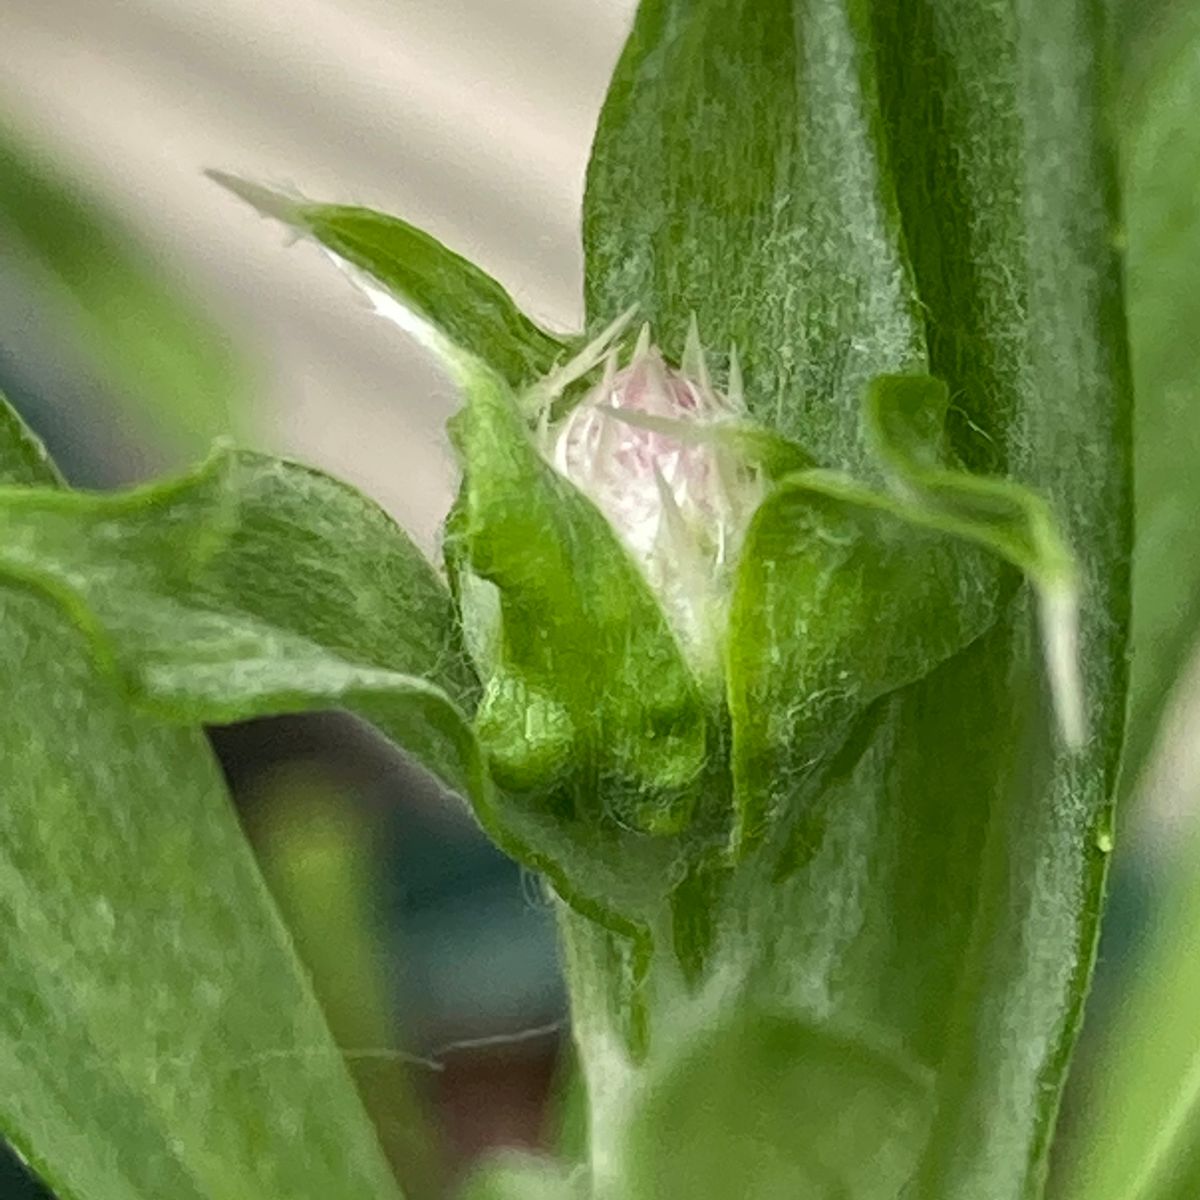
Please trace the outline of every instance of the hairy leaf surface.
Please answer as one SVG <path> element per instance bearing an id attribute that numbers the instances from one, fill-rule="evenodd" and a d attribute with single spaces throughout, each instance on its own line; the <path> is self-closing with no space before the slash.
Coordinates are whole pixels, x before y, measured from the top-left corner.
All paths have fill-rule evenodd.
<path id="1" fill-rule="evenodd" d="M 707 716 L 701 692 L 647 583 L 599 511 L 540 456 L 512 398 L 499 382 L 481 377 L 471 390 L 460 430 L 466 473 L 464 538 L 473 570 L 496 586 L 499 596 L 498 660 L 479 717 L 495 756 L 508 765 L 513 784 L 559 777 L 585 808 L 604 801 L 621 821 L 644 830 L 667 832 L 687 823 L 707 757 Z"/>
<path id="2" fill-rule="evenodd" d="M 862 619 L 862 646 L 883 645 L 923 675 L 870 705 L 816 779 L 778 775 L 768 805 L 794 822 L 735 872 L 676 900 L 675 934 L 707 927 L 708 963 L 737 963 L 759 996 L 773 991 L 807 1018 L 880 1027 L 936 1074 L 937 1112 L 909 1189 L 923 1200 L 1007 1200 L 1034 1195 L 1092 960 L 1124 706 L 1130 510 L 1128 385 L 1115 254 L 1113 186 L 1101 110 L 1105 95 L 1102 12 L 1091 0 L 1044 6 L 1013 0 L 978 5 L 804 0 L 708 4 L 643 2 L 599 123 L 584 209 L 589 320 L 597 324 L 637 302 L 671 345 L 695 312 L 708 345 L 737 344 L 750 412 L 811 450 L 819 463 L 869 482 L 899 474 L 860 415 L 863 389 L 876 375 L 933 374 L 948 386 L 947 446 L 959 464 L 1037 493 L 1078 560 L 1083 748 L 1074 750 L 1054 733 L 1036 681 L 1038 641 L 1026 592 L 1002 593 L 1000 618 L 985 636 L 921 668 L 921 642 L 965 628 L 970 606 L 944 591 L 897 604 L 886 592 Z M 909 500 L 993 520 L 997 536 L 1008 518 L 969 488 L 941 495 L 924 480 Z M 837 620 L 824 632 L 815 604 L 805 632 L 815 643 L 848 635 Z M 759 723 L 777 721 L 790 680 L 783 677 Z M 786 705 L 800 711 L 822 698 L 799 684 Z M 882 682 L 868 662 L 857 690 Z"/>

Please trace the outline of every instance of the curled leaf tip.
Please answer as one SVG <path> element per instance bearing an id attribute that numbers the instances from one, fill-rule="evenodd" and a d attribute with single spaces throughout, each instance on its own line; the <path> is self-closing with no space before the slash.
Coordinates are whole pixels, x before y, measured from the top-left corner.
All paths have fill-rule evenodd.
<path id="1" fill-rule="evenodd" d="M 973 474 L 964 469 L 947 444 L 944 426 L 950 393 L 942 381 L 923 375 L 889 375 L 876 378 L 867 390 L 864 416 L 867 430 L 893 489 L 925 514 L 926 519 L 946 531 L 983 546 L 1022 571 L 1037 592 L 1045 673 L 1060 734 L 1068 749 L 1079 750 L 1086 740 L 1085 693 L 1079 655 L 1079 596 L 1074 555 L 1046 499 L 1015 480 Z"/>
<path id="2" fill-rule="evenodd" d="M 1064 743 L 1072 751 L 1079 751 L 1086 742 L 1087 728 L 1079 649 L 1079 601 L 1077 588 L 1071 579 L 1061 584 L 1041 588 L 1039 595 L 1040 620 L 1047 677 L 1057 724 Z"/>

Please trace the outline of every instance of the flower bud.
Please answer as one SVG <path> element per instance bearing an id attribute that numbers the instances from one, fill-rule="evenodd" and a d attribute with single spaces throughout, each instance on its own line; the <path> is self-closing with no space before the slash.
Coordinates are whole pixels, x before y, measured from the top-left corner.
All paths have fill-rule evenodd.
<path id="1" fill-rule="evenodd" d="M 680 641 L 702 668 L 715 668 L 730 574 L 746 525 L 764 492 L 758 471 L 742 458 L 734 441 L 721 435 L 739 417 L 740 389 L 735 358 L 728 396 L 716 391 L 709 381 L 694 325 L 680 371 L 669 366 L 644 332 L 628 365 L 619 369 L 610 355 L 604 376 L 560 422 L 544 431 L 543 451 L 558 471 L 584 492 L 603 513 L 657 595 Z"/>

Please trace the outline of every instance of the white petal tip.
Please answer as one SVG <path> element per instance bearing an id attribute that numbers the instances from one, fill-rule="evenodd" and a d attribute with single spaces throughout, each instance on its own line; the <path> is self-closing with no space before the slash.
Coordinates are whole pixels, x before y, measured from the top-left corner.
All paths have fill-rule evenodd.
<path id="1" fill-rule="evenodd" d="M 711 392 L 711 385 L 709 380 L 706 360 L 700 336 L 698 322 L 694 311 L 690 317 L 683 353 L 680 365 L 684 375 L 699 383 L 706 394 Z"/>

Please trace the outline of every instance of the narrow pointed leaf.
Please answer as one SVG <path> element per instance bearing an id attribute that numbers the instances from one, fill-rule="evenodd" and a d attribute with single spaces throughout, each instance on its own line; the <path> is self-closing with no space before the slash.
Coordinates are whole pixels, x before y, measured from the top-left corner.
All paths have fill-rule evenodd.
<path id="1" fill-rule="evenodd" d="M 289 197 L 221 172 L 210 172 L 211 177 L 263 212 L 314 238 L 341 262 L 372 279 L 411 312 L 416 320 L 436 327 L 454 346 L 481 359 L 515 386 L 530 383 L 548 372 L 565 352 L 565 343 L 541 328 L 522 312 L 499 282 L 425 232 L 400 219 L 364 208 L 325 204 Z"/>

